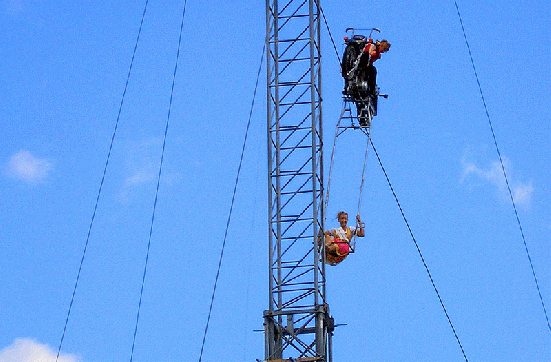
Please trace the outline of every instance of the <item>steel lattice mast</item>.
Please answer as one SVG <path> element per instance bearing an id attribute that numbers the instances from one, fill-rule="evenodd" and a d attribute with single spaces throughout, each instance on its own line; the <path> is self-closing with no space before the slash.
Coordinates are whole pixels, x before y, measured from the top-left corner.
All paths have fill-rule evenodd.
<path id="1" fill-rule="evenodd" d="M 319 0 L 287 0 L 281 7 L 276 0 L 266 0 L 267 97 L 269 244 L 269 307 L 264 313 L 265 339 L 265 361 L 274 361 L 290 358 L 300 361 L 331 361 L 331 337 L 334 326 L 325 297 L 326 279 L 322 253 L 318 246 L 324 229 L 322 123 L 321 63 L 320 52 L 320 11 Z"/>

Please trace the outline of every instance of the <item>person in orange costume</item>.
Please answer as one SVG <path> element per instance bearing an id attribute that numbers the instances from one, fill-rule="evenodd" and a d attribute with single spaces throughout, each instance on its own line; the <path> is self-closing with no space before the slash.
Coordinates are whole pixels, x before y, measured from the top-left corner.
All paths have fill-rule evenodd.
<path id="1" fill-rule="evenodd" d="M 360 64 L 367 67 L 366 73 L 366 77 L 368 82 L 369 93 L 373 93 L 375 89 L 376 85 L 376 77 L 377 71 L 373 64 L 377 60 L 381 58 L 381 54 L 387 52 L 390 48 L 390 43 L 386 40 L 377 41 L 373 44 L 373 39 L 369 39 L 368 43 L 366 45 L 363 50 L 364 55 L 366 52 L 370 57 L 362 57 Z M 367 58 L 367 64 L 363 63 L 365 58 Z"/>

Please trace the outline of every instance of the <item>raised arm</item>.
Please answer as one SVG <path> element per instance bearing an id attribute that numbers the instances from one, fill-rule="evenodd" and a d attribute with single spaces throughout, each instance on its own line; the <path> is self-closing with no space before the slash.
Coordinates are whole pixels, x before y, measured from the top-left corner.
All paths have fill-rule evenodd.
<path id="1" fill-rule="evenodd" d="M 357 236 L 362 237 L 363 237 L 365 236 L 365 232 L 363 223 L 361 221 L 359 213 L 356 218 L 358 227 L 357 226 L 356 232 Z"/>

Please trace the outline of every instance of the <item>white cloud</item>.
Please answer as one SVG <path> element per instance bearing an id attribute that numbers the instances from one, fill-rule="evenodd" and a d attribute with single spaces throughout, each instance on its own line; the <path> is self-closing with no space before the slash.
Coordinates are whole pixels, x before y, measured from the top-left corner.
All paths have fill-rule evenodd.
<path id="1" fill-rule="evenodd" d="M 47 159 L 42 159 L 34 156 L 28 151 L 22 150 L 13 155 L 8 162 L 8 175 L 26 182 L 31 183 L 42 181 L 49 175 L 53 168 L 52 163 Z"/>
<path id="2" fill-rule="evenodd" d="M 39 343 L 35 340 L 27 338 L 18 338 L 13 343 L 13 344 L 0 350 L 0 362 L 55 362 L 57 354 L 50 346 Z M 81 361 L 78 357 L 69 354 L 61 353 L 58 362 L 77 362 Z"/>
<path id="3" fill-rule="evenodd" d="M 156 179 L 155 170 L 147 165 L 144 165 L 142 169 L 134 170 L 132 175 L 128 177 L 124 180 L 124 187 L 130 187 L 134 185 L 139 185 L 152 182 Z"/>
<path id="4" fill-rule="evenodd" d="M 513 198 L 516 204 L 526 207 L 530 205 L 531 201 L 532 193 L 533 195 L 534 188 L 531 183 L 527 184 L 519 184 L 514 187 L 512 191 L 513 191 Z"/>
<path id="5" fill-rule="evenodd" d="M 152 137 L 136 141 L 131 141 L 124 146 L 124 164 L 123 168 L 124 176 L 119 194 L 119 200 L 124 203 L 130 202 L 139 194 L 143 192 L 151 192 L 156 184 L 158 178 L 160 158 L 162 149 L 162 139 Z M 162 185 L 174 183 L 178 176 L 177 174 L 168 172 L 165 166 L 162 175 Z"/>
<path id="6" fill-rule="evenodd" d="M 487 182 L 497 187 L 500 197 L 509 200 L 510 198 L 509 193 L 501 164 L 499 161 L 495 161 L 487 168 L 478 167 L 475 163 L 466 161 L 465 159 L 462 160 L 463 168 L 463 172 L 461 182 L 465 181 L 467 177 L 471 176 Z M 512 176 L 510 161 L 504 157 L 503 160 L 503 164 L 506 171 L 512 195 L 516 205 L 526 208 L 530 206 L 532 196 L 534 189 L 531 182 L 527 183 L 520 182 L 514 179 Z"/>

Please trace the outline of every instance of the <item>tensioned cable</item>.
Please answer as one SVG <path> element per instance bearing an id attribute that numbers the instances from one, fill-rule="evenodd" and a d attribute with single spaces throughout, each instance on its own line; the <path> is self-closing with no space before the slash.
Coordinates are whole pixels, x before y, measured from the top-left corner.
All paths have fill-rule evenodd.
<path id="1" fill-rule="evenodd" d="M 253 110 L 255 102 L 258 85 L 264 57 L 266 49 L 266 45 L 264 45 L 262 52 L 260 65 L 258 69 L 256 81 L 254 89 L 252 102 L 251 105 L 245 134 L 241 152 L 240 159 L 231 202 L 224 235 L 220 256 L 211 298 L 208 315 L 203 337 L 199 359 L 199 362 L 201 362 L 205 344 L 213 307 L 214 300 L 220 273 L 223 257 L 225 247 L 234 204 L 238 183 L 243 161 L 246 144 L 250 127 Z"/>
<path id="2" fill-rule="evenodd" d="M 413 234 L 412 230 L 406 217 L 388 176 L 377 151 L 372 140 L 369 132 L 368 138 L 368 142 L 372 146 L 376 156 L 385 176 L 388 184 L 394 197 L 397 204 L 411 236 L 427 273 L 434 289 L 451 328 L 465 360 L 467 362 L 468 360 L 461 342 L 453 324 L 445 306 L 428 267 L 418 244 Z M 340 58 L 337 52 L 337 58 L 339 59 L 339 63 L 341 62 Z M 336 49 L 334 42 L 333 43 L 336 51 Z M 326 200 L 327 203 L 328 196 Z M 342 112 L 341 117 L 342 119 Z M 334 148 L 333 151 L 334 154 Z"/>
<path id="3" fill-rule="evenodd" d="M 435 291 L 449 324 L 458 343 L 464 358 L 466 362 L 468 362 L 468 360 L 460 340 L 453 324 L 442 299 L 434 281 L 434 280 L 417 242 L 413 234 L 412 230 L 406 217 L 396 194 L 391 183 L 388 175 L 384 167 L 377 151 L 374 145 L 372 140 L 370 140 L 371 145 L 374 151 L 378 161 L 385 176 L 392 193 L 410 234 L 415 245 L 418 253 L 424 266 L 433 287 L 434 291 Z"/>
<path id="4" fill-rule="evenodd" d="M 178 43 L 176 58 L 173 75 L 171 89 L 170 97 L 164 133 L 161 156 L 160 161 L 155 195 L 148 239 L 146 256 L 142 278 L 139 300 L 134 331 L 130 358 L 130 362 L 132 362 L 138 328 L 143 296 L 145 282 L 150 251 L 154 223 L 159 191 L 166 145 L 166 141 L 170 122 L 174 91 L 182 40 L 183 28 L 186 10 L 187 0 L 184 0 Z"/>
<path id="5" fill-rule="evenodd" d="M 89 226 L 82 256 L 80 262 L 75 284 L 74 287 L 64 326 L 57 353 L 56 360 L 58 362 L 68 323 L 75 297 L 84 261 L 90 238 L 91 232 L 98 207 L 99 201 L 103 186 L 109 162 L 112 151 L 115 138 L 118 127 L 123 105 L 129 82 L 140 37 L 149 0 L 146 0 L 141 19 L 137 36 L 135 43 L 129 68 L 121 100 L 119 107 L 114 129 L 111 139 L 110 145 L 103 172 L 95 204 Z"/>
<path id="6" fill-rule="evenodd" d="M 318 4 L 323 18 L 331 41 L 335 51 L 337 57 L 339 61 L 339 65 L 341 62 L 340 56 L 339 54 L 334 40 L 331 32 L 326 18 L 322 7 Z"/>
<path id="7" fill-rule="evenodd" d="M 329 199 L 330 190 L 331 182 L 332 170 L 334 162 L 335 155 L 336 149 L 336 145 L 338 134 L 340 123 L 342 119 L 342 117 L 345 111 L 344 107 L 344 103 L 343 105 L 343 109 L 340 116 L 336 126 L 331 156 L 330 160 L 330 164 L 329 168 L 327 185 L 326 190 L 324 209 L 327 210 Z M 326 215 L 324 215 L 324 225 L 326 220 Z"/>
<path id="8" fill-rule="evenodd" d="M 491 120 L 488 109 L 476 69 L 471 50 L 467 37 L 461 14 L 456 0 L 454 1 L 464 38 L 468 51 L 471 63 L 478 87 L 485 112 L 491 132 L 496 150 L 500 161 L 501 167 L 505 180 L 514 212 L 519 228 L 528 260 L 530 265 L 533 277 L 543 310 L 549 331 L 551 332 L 551 326 L 550 322 L 540 288 L 531 257 L 529 251 L 524 233 L 511 188 L 505 169 L 504 164 L 500 150 L 498 146 L 497 140 Z"/>
<path id="9" fill-rule="evenodd" d="M 365 175 L 367 166 L 368 156 L 369 145 L 371 140 L 371 125 L 368 129 L 367 134 L 367 141 L 363 167 L 361 183 L 360 188 L 360 193 L 358 202 L 357 215 L 360 215 L 361 205 L 365 180 Z M 352 247 L 354 251 L 355 247 L 357 238 L 357 231 L 354 236 L 354 239 Z M 361 223 L 356 220 L 356 227 L 358 231 L 362 227 Z"/>

